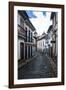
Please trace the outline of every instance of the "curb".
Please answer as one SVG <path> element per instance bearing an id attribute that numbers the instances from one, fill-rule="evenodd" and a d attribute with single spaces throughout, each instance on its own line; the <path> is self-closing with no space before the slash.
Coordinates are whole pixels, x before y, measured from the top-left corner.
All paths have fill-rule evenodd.
<path id="1" fill-rule="evenodd" d="M 47 57 L 49 61 L 52 66 L 53 69 L 55 73 L 57 72 L 57 68 L 56 65 L 52 59 L 46 54 Z"/>
<path id="2" fill-rule="evenodd" d="M 36 57 L 38 56 L 36 55 L 32 57 L 33 58 L 28 59 L 24 62 L 19 65 L 18 64 L 18 69 L 22 68 L 22 67 L 31 61 Z"/>

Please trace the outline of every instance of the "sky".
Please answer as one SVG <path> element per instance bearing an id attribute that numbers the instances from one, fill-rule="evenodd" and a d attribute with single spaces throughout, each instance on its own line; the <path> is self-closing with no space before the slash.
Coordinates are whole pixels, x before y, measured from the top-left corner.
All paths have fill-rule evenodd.
<path id="1" fill-rule="evenodd" d="M 26 11 L 28 15 L 31 22 L 34 26 L 35 27 L 38 34 L 38 35 L 42 35 L 43 31 L 44 32 L 46 33 L 49 27 L 52 23 L 50 19 L 51 12 L 41 11 Z"/>

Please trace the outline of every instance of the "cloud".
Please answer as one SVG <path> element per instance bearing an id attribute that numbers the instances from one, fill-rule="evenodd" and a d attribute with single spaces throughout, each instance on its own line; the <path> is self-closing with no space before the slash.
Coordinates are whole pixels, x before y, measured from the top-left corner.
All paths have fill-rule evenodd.
<path id="1" fill-rule="evenodd" d="M 33 11 L 31 10 L 26 10 L 27 15 L 28 13 L 29 18 L 37 18 L 33 13 Z"/>
<path id="2" fill-rule="evenodd" d="M 48 32 L 47 31 L 49 27 L 52 23 L 50 20 L 50 16 L 51 12 L 46 12 L 46 14 L 44 16 L 42 12 L 38 12 L 34 11 L 33 14 L 38 18 L 30 18 L 30 20 L 36 29 L 36 30 L 38 34 L 39 35 L 40 35 L 44 32 Z"/>

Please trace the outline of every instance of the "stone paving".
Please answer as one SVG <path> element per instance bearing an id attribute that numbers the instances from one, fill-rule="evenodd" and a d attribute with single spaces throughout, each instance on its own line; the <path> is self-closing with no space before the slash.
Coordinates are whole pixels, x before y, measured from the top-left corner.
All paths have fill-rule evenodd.
<path id="1" fill-rule="evenodd" d="M 50 62 L 49 61 L 46 55 L 38 52 L 37 55 L 37 57 L 33 58 L 35 59 L 31 61 L 18 70 L 18 79 L 27 79 L 40 78 L 50 78 L 57 77 L 57 73 L 56 75 L 55 73 Z"/>

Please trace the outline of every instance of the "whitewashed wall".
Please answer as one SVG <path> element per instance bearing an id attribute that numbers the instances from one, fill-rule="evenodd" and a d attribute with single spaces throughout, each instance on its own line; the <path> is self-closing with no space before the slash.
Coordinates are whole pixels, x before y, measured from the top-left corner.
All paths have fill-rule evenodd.
<path id="1" fill-rule="evenodd" d="M 42 53 L 45 48 L 45 39 L 40 39 L 42 40 L 37 41 L 37 49 L 38 51 L 42 51 Z M 43 45 L 43 43 L 44 43 L 44 44 Z"/>

